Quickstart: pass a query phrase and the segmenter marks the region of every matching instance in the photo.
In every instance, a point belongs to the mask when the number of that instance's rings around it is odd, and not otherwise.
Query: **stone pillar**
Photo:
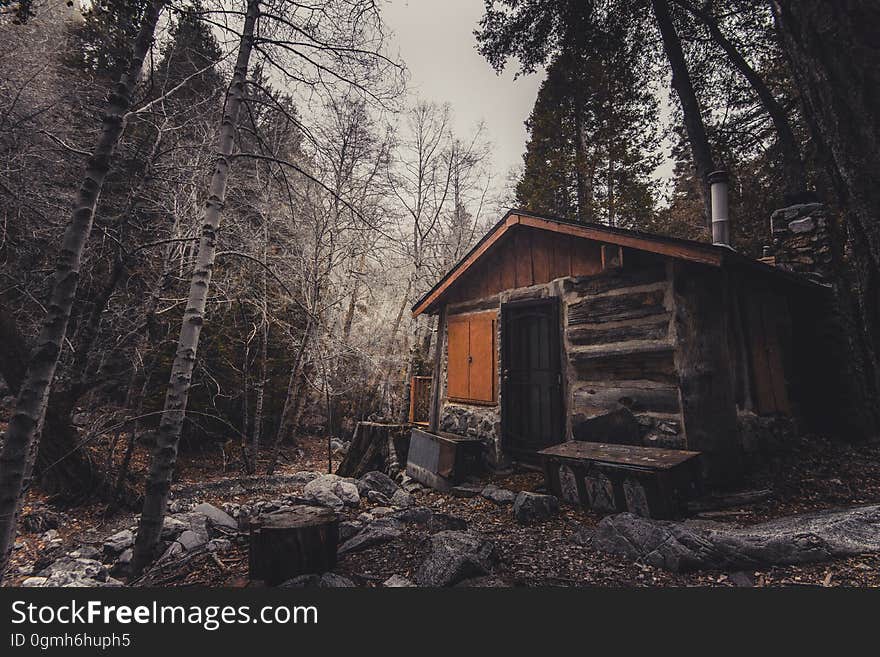
[[[808,203],[795,205],[777,210],[771,216],[771,234],[776,266],[789,271],[807,275],[824,282],[830,281],[832,277],[832,243],[830,219],[826,205],[819,203]]]

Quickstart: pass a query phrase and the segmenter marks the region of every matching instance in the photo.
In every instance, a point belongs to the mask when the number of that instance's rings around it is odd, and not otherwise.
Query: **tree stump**
[[[337,475],[347,477],[359,477],[368,472],[376,470],[393,475],[390,471],[406,466],[409,438],[409,425],[384,424],[369,422],[358,422],[348,451],[336,471]]]
[[[250,534],[249,565],[250,579],[263,581],[270,585],[276,585],[299,575],[325,572],[332,569],[336,562],[338,538],[338,519],[333,511],[323,508],[304,506],[263,515],[252,528]]]

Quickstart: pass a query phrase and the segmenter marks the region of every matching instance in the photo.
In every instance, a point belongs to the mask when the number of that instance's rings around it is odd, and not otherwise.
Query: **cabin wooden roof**
[[[481,238],[479,242],[424,295],[412,306],[412,313],[414,317],[426,312],[433,313],[438,310],[445,295],[462,276],[467,272],[503,237],[516,227],[521,226],[634,249],[714,267],[722,267],[728,264],[752,269],[761,274],[819,288],[820,286],[803,277],[780,269],[738,253],[731,248],[708,243],[589,223],[578,223],[563,219],[538,215],[513,208]]]

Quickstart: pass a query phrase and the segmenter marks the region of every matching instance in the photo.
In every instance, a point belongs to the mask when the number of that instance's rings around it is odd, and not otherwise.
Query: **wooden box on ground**
[[[628,511],[644,517],[661,518],[673,517],[684,511],[687,500],[699,493],[701,480],[699,462],[699,452],[577,441],[571,441],[539,451],[542,458],[548,488],[561,499],[602,512],[617,512]]]
[[[437,490],[446,490],[461,482],[468,476],[480,472],[483,443],[478,439],[467,438],[443,432],[433,433],[413,427],[411,434],[406,473],[417,481]]]
[[[280,511],[263,515],[252,528],[250,533],[249,570],[251,580],[261,580],[270,585],[275,585],[300,575],[325,572],[332,569],[336,562],[338,538],[338,520],[335,512],[324,508],[304,506],[288,510]]]

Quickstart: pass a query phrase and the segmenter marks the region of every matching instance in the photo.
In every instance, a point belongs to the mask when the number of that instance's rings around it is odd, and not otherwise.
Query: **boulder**
[[[411,506],[409,507],[400,509],[394,512],[391,517],[403,524],[410,524],[425,525],[429,524],[435,514],[430,508],[419,506]]]
[[[371,523],[339,547],[337,553],[340,555],[364,550],[373,546],[389,542],[399,537],[402,533],[394,521],[385,519],[380,519]]]
[[[390,500],[399,488],[398,484],[387,475],[379,471],[371,471],[363,475],[358,481],[358,486],[359,490],[368,491],[377,491]]]
[[[234,531],[238,531],[238,524],[235,519],[220,509],[208,503],[202,503],[193,508],[192,513],[202,515],[207,518],[207,523],[209,528],[214,527],[218,527]]]
[[[135,540],[135,534],[130,530],[126,529],[118,532],[105,539],[103,546],[105,555],[111,557],[115,557],[128,548],[133,547]]]
[[[416,587],[416,584],[410,580],[400,575],[393,575],[383,582],[383,587],[394,588]]]
[[[493,484],[489,484],[483,488],[480,494],[482,497],[500,505],[512,504],[516,498],[516,494],[509,490],[497,487]]]
[[[559,503],[557,498],[551,495],[541,494],[525,491],[521,491],[515,498],[513,509],[514,515],[517,521],[521,524],[530,524],[548,519],[558,513],[559,509]]]
[[[446,530],[465,531],[468,529],[467,522],[463,519],[453,515],[440,512],[434,512],[428,523],[429,529],[433,532]]]
[[[375,490],[367,490],[366,493],[366,497],[368,501],[374,504],[386,506],[390,504],[390,500],[387,496],[380,492]]]
[[[340,544],[343,544],[359,532],[363,527],[363,523],[356,521],[343,521],[339,523],[338,532],[338,537]]]
[[[505,588],[510,586],[497,576],[491,574],[463,580],[454,586],[457,588]]]
[[[166,515],[163,521],[163,526],[161,532],[161,540],[171,541],[177,538],[184,531],[190,527],[190,523],[173,515]]]
[[[95,547],[90,545],[84,545],[69,553],[68,556],[75,559],[82,558],[100,560],[102,555],[102,551]]]
[[[39,578],[46,578],[45,586],[97,586],[108,578],[108,570],[100,561],[84,558],[73,558],[65,556],[57,560],[36,574]]]
[[[407,508],[413,505],[413,499],[411,495],[402,489],[400,489],[395,492],[390,501],[391,506],[402,508]]]
[[[432,536],[430,553],[417,571],[415,579],[419,585],[433,587],[443,587],[452,586],[465,579],[489,574],[495,562],[494,546],[491,542],[476,534],[462,531],[442,531]]]
[[[794,515],[747,527],[740,527],[704,521],[698,523],[651,520],[626,513],[606,517],[598,525],[593,541],[597,549],[635,559],[675,572],[709,569],[745,570],[774,565],[793,565],[816,562],[868,553],[880,552],[880,504],[859,507]]]
[[[348,588],[356,586],[354,582],[343,576],[328,572],[321,574],[308,574],[295,577],[280,584],[278,588]]]
[[[328,507],[338,510],[346,506],[356,506],[360,504],[360,497],[358,489],[353,480],[347,479],[331,474],[324,474],[310,481],[303,489],[303,496],[306,500],[319,505]]]

